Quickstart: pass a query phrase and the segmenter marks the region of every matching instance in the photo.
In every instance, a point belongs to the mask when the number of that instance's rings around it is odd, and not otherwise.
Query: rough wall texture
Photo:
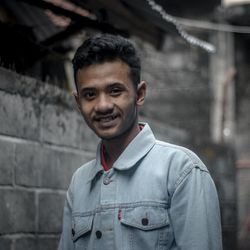
[[[238,163],[237,161],[238,169],[237,173],[238,193],[239,226],[238,230],[239,246],[241,250],[245,250],[250,249],[250,114],[249,110],[250,104],[250,73],[249,69],[250,65],[250,59],[249,40],[247,36],[242,35],[238,35],[236,41],[236,58],[237,68],[236,66],[237,73],[236,82],[237,90],[236,94],[237,102],[237,120],[236,143],[237,153]]]
[[[56,249],[59,235],[61,229],[62,211],[65,195],[71,176],[74,170],[85,162],[94,157],[94,152],[97,141],[96,137],[86,128],[80,115],[73,109],[74,105],[70,97],[58,89],[30,78],[21,76],[4,69],[0,69],[0,194],[0,248],[5,250],[12,249]]]
[[[187,131],[191,139],[191,144],[197,143],[209,137],[209,102],[210,98],[208,68],[209,55],[205,52],[196,48],[191,48],[179,38],[175,38],[167,36],[161,51],[157,51],[148,44],[138,42],[141,50],[141,54],[143,71],[142,78],[148,82],[148,96],[143,111],[145,115],[164,122],[176,128]]]
[[[72,97],[68,94],[57,88],[31,78],[22,76],[0,67],[0,198],[0,249],[7,250],[49,250],[56,249],[61,230],[63,206],[66,192],[73,172],[81,165],[95,156],[95,151],[98,140],[86,126],[76,108]],[[181,143],[187,143],[188,137],[185,132],[177,128],[172,128],[145,116],[142,120],[149,121],[155,131],[158,138]]]

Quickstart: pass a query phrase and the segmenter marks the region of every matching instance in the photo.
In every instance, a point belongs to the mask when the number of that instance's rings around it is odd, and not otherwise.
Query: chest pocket
[[[122,214],[121,223],[125,225],[137,228],[143,230],[147,231],[148,230],[152,230],[167,226],[169,225],[169,221],[167,212],[165,208],[153,207],[135,207],[137,208],[133,208],[123,209]]]
[[[89,243],[90,235],[91,230],[92,232],[93,220],[94,216],[92,215],[88,215],[90,216],[73,216],[72,223],[72,239],[75,245],[75,249],[87,249]]]
[[[120,221],[122,226],[122,232],[123,244],[126,245],[126,249],[158,249],[166,249],[169,241],[170,233],[170,226],[168,214],[166,208],[162,207],[151,207],[144,206],[142,207],[128,208],[122,209]]]

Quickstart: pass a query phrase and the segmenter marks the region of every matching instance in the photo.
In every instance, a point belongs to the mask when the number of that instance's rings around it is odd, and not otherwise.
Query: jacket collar
[[[137,136],[133,139],[120,156],[115,162],[112,167],[113,169],[122,170],[127,170],[131,168],[148,153],[155,144],[155,138],[153,133],[151,129],[147,123],[140,123],[145,126],[143,128]],[[97,148],[96,155],[96,161],[95,165],[90,171],[89,180],[93,180],[97,174],[103,170],[101,163],[100,152],[101,142],[100,142]]]

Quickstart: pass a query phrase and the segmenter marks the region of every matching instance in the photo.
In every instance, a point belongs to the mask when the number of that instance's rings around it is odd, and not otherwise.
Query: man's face
[[[129,74],[130,70],[128,65],[120,60],[117,60],[112,62],[107,62],[100,64],[94,64],[78,70],[76,77],[78,89],[78,93],[75,93],[76,100],[79,108],[88,126],[101,138],[107,140],[127,136],[135,131],[135,126],[138,126],[137,121],[137,106],[143,104],[145,93],[145,82],[140,83],[136,91]]]

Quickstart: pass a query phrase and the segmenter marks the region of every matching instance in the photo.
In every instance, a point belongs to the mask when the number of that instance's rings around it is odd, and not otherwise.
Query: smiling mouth
[[[111,115],[107,116],[102,116],[98,117],[95,119],[96,121],[105,123],[108,122],[115,120],[117,117],[117,115]]]

